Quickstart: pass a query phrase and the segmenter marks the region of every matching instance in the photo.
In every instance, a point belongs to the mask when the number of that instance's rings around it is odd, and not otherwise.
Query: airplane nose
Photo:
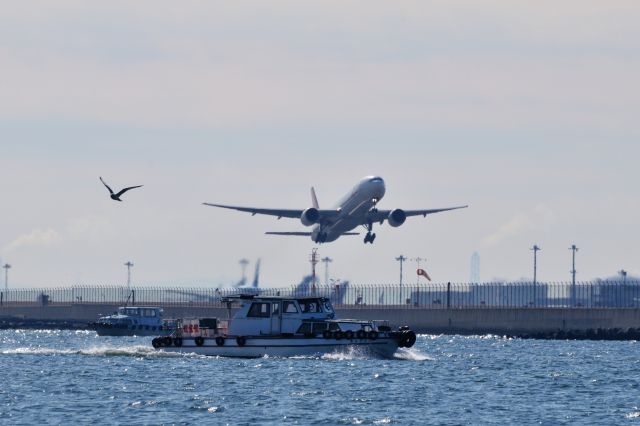
[[[376,198],[382,198],[384,195],[386,190],[385,185],[383,181],[377,183],[374,190],[376,193]]]

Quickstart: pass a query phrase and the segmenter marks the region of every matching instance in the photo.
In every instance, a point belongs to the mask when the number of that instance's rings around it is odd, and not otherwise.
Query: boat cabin
[[[229,321],[229,335],[292,335],[298,332],[302,322],[323,324],[326,329],[325,322],[334,318],[335,313],[329,299],[322,297],[269,297],[244,296],[233,298],[227,298],[227,302],[240,301],[240,307],[233,319]]]
[[[150,328],[147,327],[154,327],[154,329],[162,324],[162,318],[163,310],[158,307],[119,307],[116,313],[112,315],[99,318],[98,324],[105,324],[113,326],[130,327],[134,330],[138,328],[141,330]]]

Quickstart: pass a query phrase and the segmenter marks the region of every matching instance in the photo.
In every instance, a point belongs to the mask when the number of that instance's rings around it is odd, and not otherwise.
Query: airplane
[[[351,231],[359,226],[363,226],[367,231],[363,243],[373,243],[376,237],[372,227],[374,223],[383,224],[385,220],[393,227],[399,227],[406,221],[407,217],[431,214],[446,211],[464,208],[469,206],[461,206],[435,209],[409,210],[396,209],[390,210],[377,210],[377,204],[384,197],[386,189],[384,180],[378,176],[367,176],[360,180],[352,190],[332,209],[320,209],[314,188],[311,188],[312,207],[303,210],[297,209],[271,209],[235,206],[210,203],[203,203],[204,205],[247,212],[253,215],[259,214],[275,216],[279,219],[283,217],[299,219],[306,226],[314,226],[311,232],[266,232],[267,235],[300,236],[310,237],[316,243],[326,243],[334,241],[343,236],[360,234]]]

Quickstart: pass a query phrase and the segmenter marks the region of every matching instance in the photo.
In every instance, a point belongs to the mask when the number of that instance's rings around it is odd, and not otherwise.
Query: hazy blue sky
[[[13,265],[9,278],[13,286],[121,283],[126,277],[125,261],[134,261],[134,283],[225,285],[240,278],[239,258],[262,259],[262,282],[270,286],[292,285],[309,271],[310,239],[264,236],[263,232],[305,230],[300,221],[255,216],[201,206],[202,201],[285,208],[310,207],[309,187],[315,185],[321,206],[331,206],[363,176],[377,173],[385,178],[388,190],[380,208],[432,208],[469,203],[470,209],[408,220],[402,228],[378,227],[376,244],[365,246],[359,236],[320,246],[320,256],[332,256],[331,276],[362,283],[398,281],[397,255],[427,258],[426,268],[435,281],[468,281],[471,252],[481,253],[481,279],[532,277],[531,245],[539,244],[539,279],[554,281],[570,279],[570,244],[578,244],[578,279],[613,275],[621,268],[640,274],[638,172],[640,125],[640,4],[636,1],[520,1],[286,2],[41,1],[4,3],[0,20],[0,257]],[[112,186],[146,185],[125,195],[123,203],[112,202],[97,178],[102,175]],[[407,280],[414,280],[411,262]]]

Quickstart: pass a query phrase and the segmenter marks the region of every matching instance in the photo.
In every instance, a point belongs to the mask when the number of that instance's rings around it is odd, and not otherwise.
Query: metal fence
[[[222,288],[142,287],[94,286],[75,286],[62,288],[12,289],[0,291],[0,307],[23,306],[67,306],[85,304],[182,306],[205,307],[221,307],[225,304],[220,300],[226,296],[241,294],[258,294],[266,296],[306,297],[319,296],[330,298],[335,307],[362,308],[380,308],[389,307],[410,309],[495,308],[567,308],[613,307],[640,308],[640,281],[598,281],[583,283],[533,283],[529,282],[509,283],[487,283],[481,284],[455,283],[400,285],[396,284],[378,285],[294,286],[282,288],[259,289],[247,288]]]

